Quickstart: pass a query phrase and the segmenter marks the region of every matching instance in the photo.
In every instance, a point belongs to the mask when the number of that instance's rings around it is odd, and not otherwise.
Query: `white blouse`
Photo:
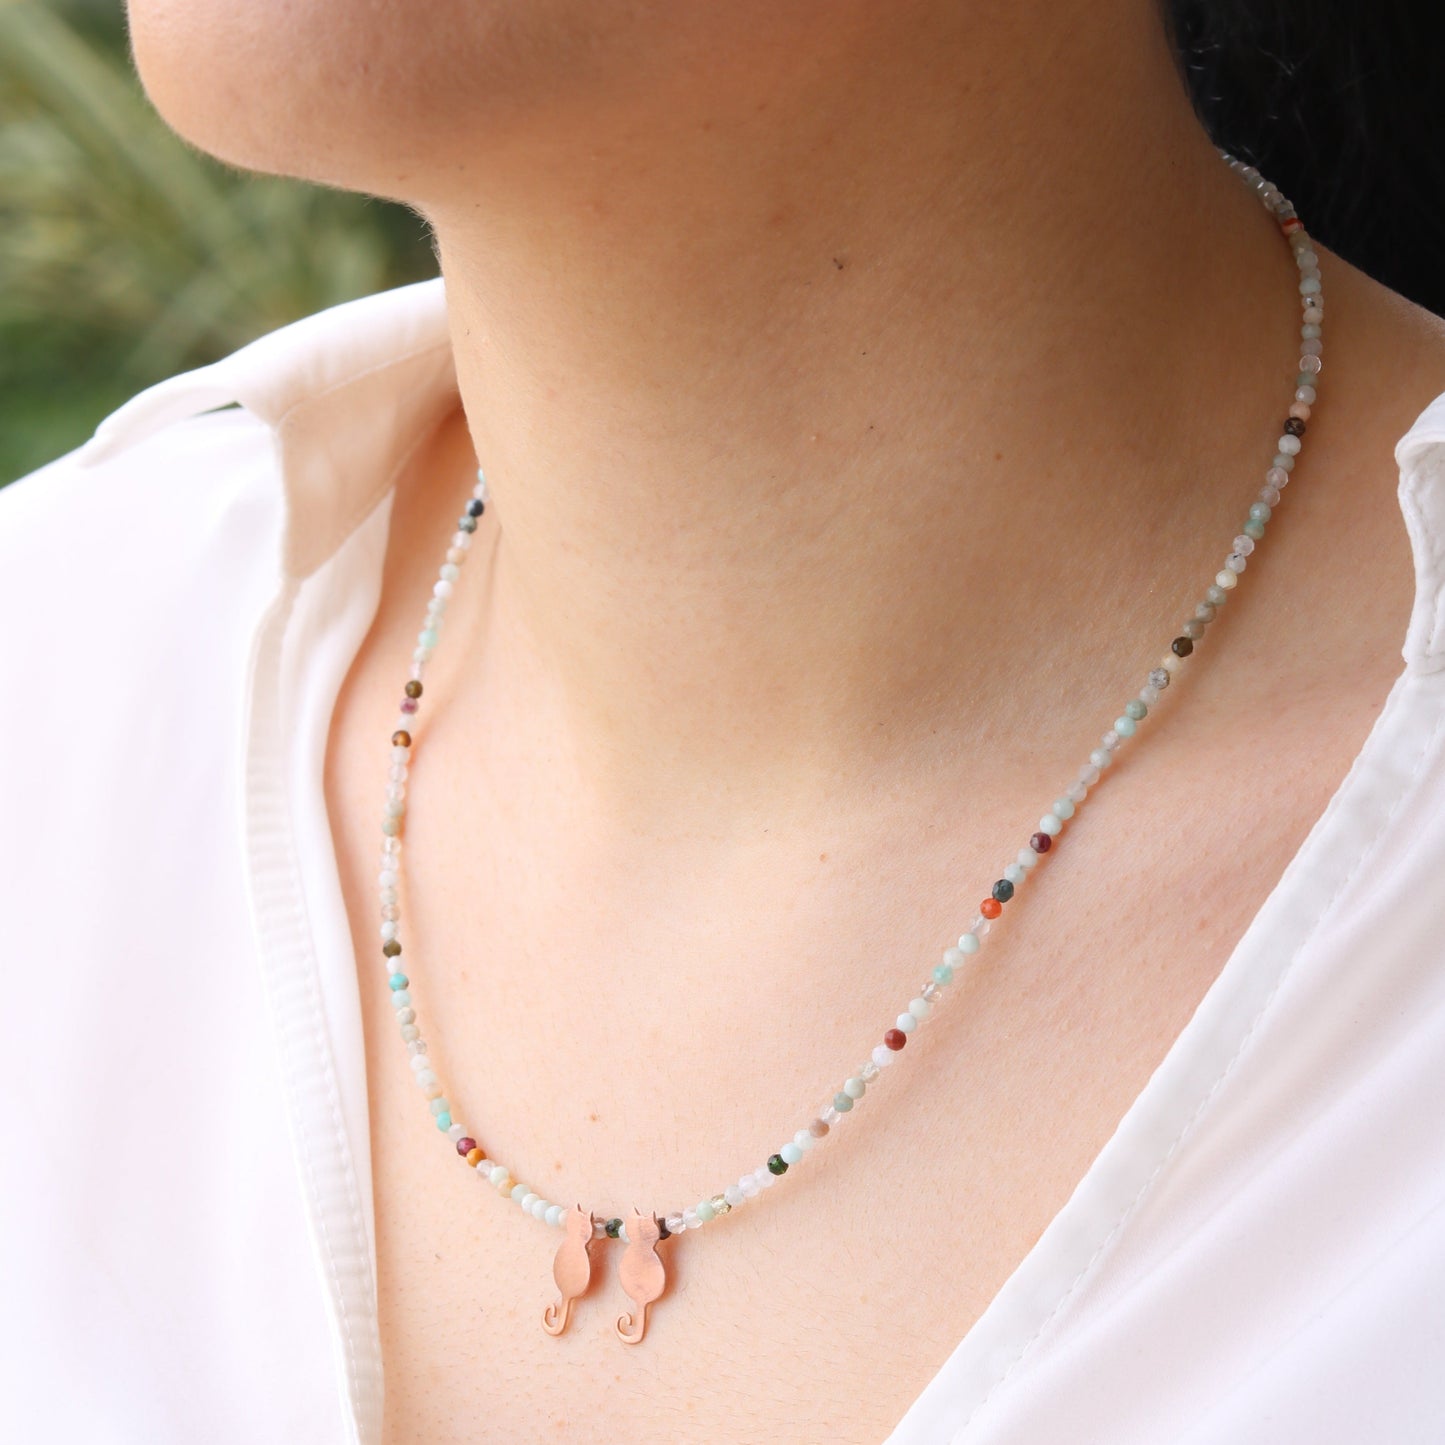
[[[333,703],[377,607],[393,480],[409,446],[456,401],[440,280],[345,304],[273,333],[216,364],[160,383],[119,408],[85,446],[0,492],[0,756],[6,760],[0,845],[0,936],[14,996],[0,1062],[0,1432],[12,1441],[376,1445],[382,1420],[367,1099],[358,980],[321,780]],[[1394,450],[1418,581],[1400,677],[1351,770],[1159,1067],[1052,1223],[889,1437],[885,1445],[1425,1445],[1445,1438],[1445,394],[1424,410]]]

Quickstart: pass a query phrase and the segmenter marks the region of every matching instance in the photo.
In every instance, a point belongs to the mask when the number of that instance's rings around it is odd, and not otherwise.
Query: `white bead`
[[[418,1087],[424,1091],[438,1084],[439,1080],[434,1072],[430,1070],[424,1070],[415,1075],[415,1081]]]
[[[1038,854],[1030,847],[1020,848],[1017,858],[1018,865],[1026,871],[1036,866],[1038,859]]]
[[[1016,862],[1005,867],[1003,875],[1006,880],[1017,886],[1022,883],[1027,875],[1025,867]]]
[[[459,578],[460,573],[460,569],[456,564],[450,563],[446,563],[441,567],[439,575],[444,580],[454,582]]]
[[[545,1216],[545,1222],[550,1226],[555,1228],[560,1226],[566,1213],[560,1205],[554,1204],[547,1209]]]
[[[735,1208],[741,1205],[747,1197],[737,1183],[728,1187],[724,1192],[724,1198],[729,1205]]]
[[[932,1010],[930,1003],[921,997],[915,997],[908,1006],[907,1012],[915,1019],[921,1022],[928,1017]]]
[[[800,1129],[795,1133],[793,1141],[799,1148],[806,1152],[814,1147],[817,1141],[808,1129]]]
[[[741,1177],[739,1181],[739,1187],[745,1198],[750,1199],[756,1197],[762,1187],[751,1173]]]
[[[397,922],[390,920],[386,920],[380,927],[380,935],[384,941],[392,941],[396,939],[398,931],[398,926]]]
[[[917,1028],[918,1020],[912,1013],[906,1012],[897,1016],[896,1025],[899,1030],[907,1035]]]
[[[510,1178],[509,1172],[504,1166],[496,1165],[488,1173],[489,1182],[495,1187],[499,1187]]]
[[[1039,827],[1040,831],[1050,836],[1057,836],[1062,830],[1062,822],[1054,813],[1046,813],[1040,820]]]
[[[874,1048],[871,1057],[873,1062],[881,1068],[885,1068],[893,1062],[894,1051],[890,1050],[884,1045],[879,1045]]]

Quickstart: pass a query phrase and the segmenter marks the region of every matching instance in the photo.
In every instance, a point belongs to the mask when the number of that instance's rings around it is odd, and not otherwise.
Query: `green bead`
[[[1251,506],[1249,514],[1251,520],[1255,520],[1266,523],[1272,515],[1272,510],[1268,505],[1262,502],[1257,502]]]
[[[1243,526],[1243,533],[1257,541],[1262,539],[1265,534],[1265,525],[1263,521],[1251,517]]]
[[[1132,737],[1136,730],[1136,721],[1126,713],[1117,718],[1114,723],[1114,731],[1122,738]]]
[[[436,1122],[438,1129],[444,1132],[450,1128],[452,1123],[452,1119],[449,1112],[443,1111],[436,1116]]]
[[[840,1091],[835,1096],[833,1103],[834,1108],[840,1113],[848,1113],[854,1106],[854,1100],[848,1095]]]
[[[604,1228],[607,1237],[614,1239],[618,1237],[622,1227],[622,1221],[620,1217],[615,1217],[606,1221]]]
[[[866,1083],[861,1077],[853,1077],[844,1082],[843,1092],[846,1096],[854,1100],[861,1098],[866,1092]]]
[[[780,1154],[775,1154],[767,1160],[767,1167],[772,1174],[780,1176],[786,1172],[789,1166]],[[851,1099],[848,1104],[851,1106]]]
[[[954,977],[954,970],[952,966],[946,963],[941,963],[933,968],[933,977],[936,982],[943,985],[951,983]]]
[[[713,1205],[710,1200],[703,1200],[696,1207],[696,1212],[700,1220],[704,1222],[708,1222],[715,1218],[716,1212]]]
[[[1148,712],[1148,706],[1140,699],[1134,699],[1126,704],[1125,713],[1131,720],[1138,721],[1146,717]]]

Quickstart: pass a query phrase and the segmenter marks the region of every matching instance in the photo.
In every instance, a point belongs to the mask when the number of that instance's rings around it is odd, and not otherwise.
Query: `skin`
[[[1320,247],[1327,302],[1324,385],[1294,487],[1225,615],[946,1007],[842,1132],[760,1206],[673,1247],[674,1280],[635,1352],[610,1337],[622,1299],[610,1254],[560,1340],[540,1329],[557,1236],[501,1208],[429,1137],[375,972],[376,720],[390,718],[421,605],[479,456],[493,491],[433,666],[410,799],[406,928],[426,1030],[449,1093],[489,1150],[559,1202],[682,1207],[762,1162],[858,1063],[1202,596],[1259,483],[1289,401],[1299,306],[1288,248],[1193,120],[1146,0],[912,3],[347,5],[137,0],[130,7],[141,78],[172,126],[228,161],[406,199],[432,221],[447,281],[462,402],[398,479],[379,614],[336,705],[325,782],[363,977],[388,1444],[477,1438],[880,1442],[1033,1245],[1154,1071],[1350,765],[1396,677],[1413,585],[1392,446],[1445,381],[1443,325]]]

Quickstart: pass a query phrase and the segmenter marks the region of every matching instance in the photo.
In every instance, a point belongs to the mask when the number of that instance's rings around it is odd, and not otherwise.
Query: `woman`
[[[1306,233],[1219,156],[1186,99],[1157,12],[1145,3],[367,7],[134,3],[139,73],[171,125],[226,161],[407,200],[434,226],[445,281],[329,311],[135,399],[79,451],[6,491],[0,511],[12,683],[6,925],[26,1023],[9,1034],[6,1396],[16,1425],[43,1439],[368,1441],[1304,1442],[1437,1439],[1445,1416],[1436,1378],[1445,1186],[1435,1121],[1445,1072],[1439,873],[1445,840],[1445,330]]]

